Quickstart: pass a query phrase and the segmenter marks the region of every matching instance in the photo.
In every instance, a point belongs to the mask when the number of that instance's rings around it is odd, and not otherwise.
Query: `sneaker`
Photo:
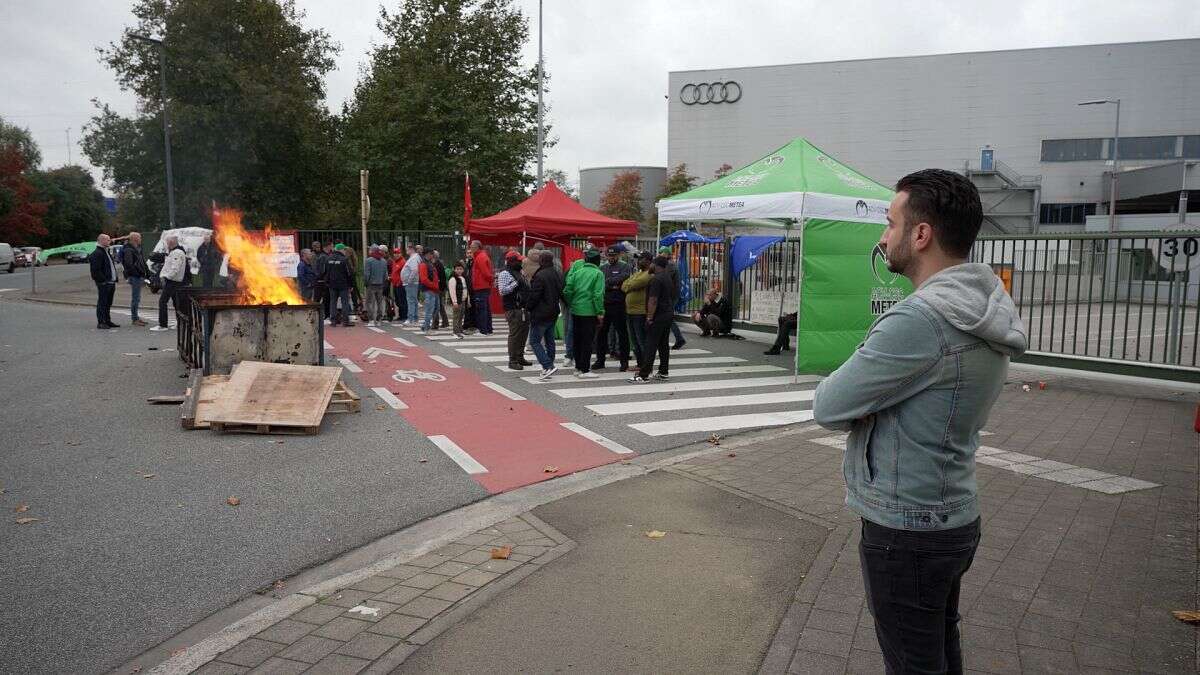
[[[151,331],[165,331],[169,330],[169,328],[162,326],[155,326],[150,328]]]
[[[138,319],[136,319],[131,322],[134,326],[144,327],[148,325],[145,321]]]
[[[606,364],[601,362],[596,362],[591,365],[591,370],[603,370],[606,368]]]
[[[640,374],[636,374],[627,380],[627,382],[637,384],[644,383],[648,383],[649,380],[640,376]]]
[[[460,332],[454,334],[456,338],[460,340],[465,338],[464,334]]]
[[[111,328],[112,327],[107,324],[97,324],[97,329],[100,330],[107,330]]]
[[[599,375],[595,373],[591,372],[577,372],[574,376],[580,379],[599,379]]]
[[[333,325],[333,323],[331,319],[325,319],[325,325]]]
[[[662,381],[667,381],[670,377],[666,374],[660,373],[656,373],[651,376],[652,379]]]
[[[552,376],[558,371],[558,367],[552,365],[548,368],[543,370],[541,375],[540,375],[539,379],[544,380],[548,380]]]
[[[524,365],[520,363],[509,363],[508,366],[509,369],[519,371],[524,369]]]
[[[683,348],[686,344],[686,340],[681,340],[672,345],[671,350],[679,350]]]

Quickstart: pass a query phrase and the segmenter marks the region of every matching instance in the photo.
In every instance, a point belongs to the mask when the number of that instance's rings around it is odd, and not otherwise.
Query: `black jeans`
[[[642,357],[639,363],[639,374],[644,379],[649,377],[653,369],[656,351],[659,359],[658,372],[663,375],[667,375],[669,371],[670,346],[669,339],[673,322],[672,315],[652,320],[647,328],[645,341],[642,350]]]
[[[777,323],[777,333],[775,341],[771,349],[776,351],[780,351],[790,347],[790,333],[797,328],[797,313],[791,313],[778,317]]]
[[[179,288],[183,286],[183,282],[179,282],[163,279],[159,300],[159,325],[164,328],[168,327],[169,320],[167,307],[169,302],[174,303],[177,310],[177,302],[175,296]]]
[[[97,283],[98,297],[96,307],[96,312],[97,324],[105,326],[112,324],[110,312],[115,293],[116,282],[108,282],[106,283]]]
[[[492,320],[490,304],[491,294],[491,289],[481,289],[472,291],[472,299],[474,310],[475,325],[479,333],[487,335],[493,332]]]
[[[626,366],[629,361],[630,347],[629,330],[625,305],[623,301],[619,303],[606,303],[604,320],[599,329],[595,344],[597,344],[595,366],[599,368],[605,366],[607,348],[609,343],[610,329],[616,332],[618,343],[618,354],[621,365]]]
[[[980,520],[954,529],[935,531],[914,531],[896,530],[872,523],[864,519],[859,552],[868,605],[873,616],[877,635],[888,673],[963,673],[958,624],[961,618],[958,611],[961,578],[970,567],[980,539]]]
[[[573,322],[573,355],[577,373],[583,373],[590,372],[590,362],[594,340],[596,335],[597,318],[593,316],[583,316],[574,313],[570,318]]]

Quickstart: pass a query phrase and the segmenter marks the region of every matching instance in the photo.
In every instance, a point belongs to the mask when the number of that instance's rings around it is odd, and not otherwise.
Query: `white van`
[[[10,274],[15,271],[15,254],[13,249],[9,243],[0,243],[0,269],[6,270]]]

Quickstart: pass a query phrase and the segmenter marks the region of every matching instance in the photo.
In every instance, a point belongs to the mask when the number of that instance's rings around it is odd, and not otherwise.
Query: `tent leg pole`
[[[527,232],[523,230],[522,235],[522,255],[527,255]]]
[[[661,243],[661,217],[656,214],[656,241]]]

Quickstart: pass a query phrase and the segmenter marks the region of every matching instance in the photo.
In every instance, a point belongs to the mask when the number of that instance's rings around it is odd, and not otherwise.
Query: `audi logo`
[[[680,101],[686,105],[726,103],[733,103],[741,99],[742,93],[741,85],[734,81],[726,82],[700,83],[685,84],[680,91]]]

